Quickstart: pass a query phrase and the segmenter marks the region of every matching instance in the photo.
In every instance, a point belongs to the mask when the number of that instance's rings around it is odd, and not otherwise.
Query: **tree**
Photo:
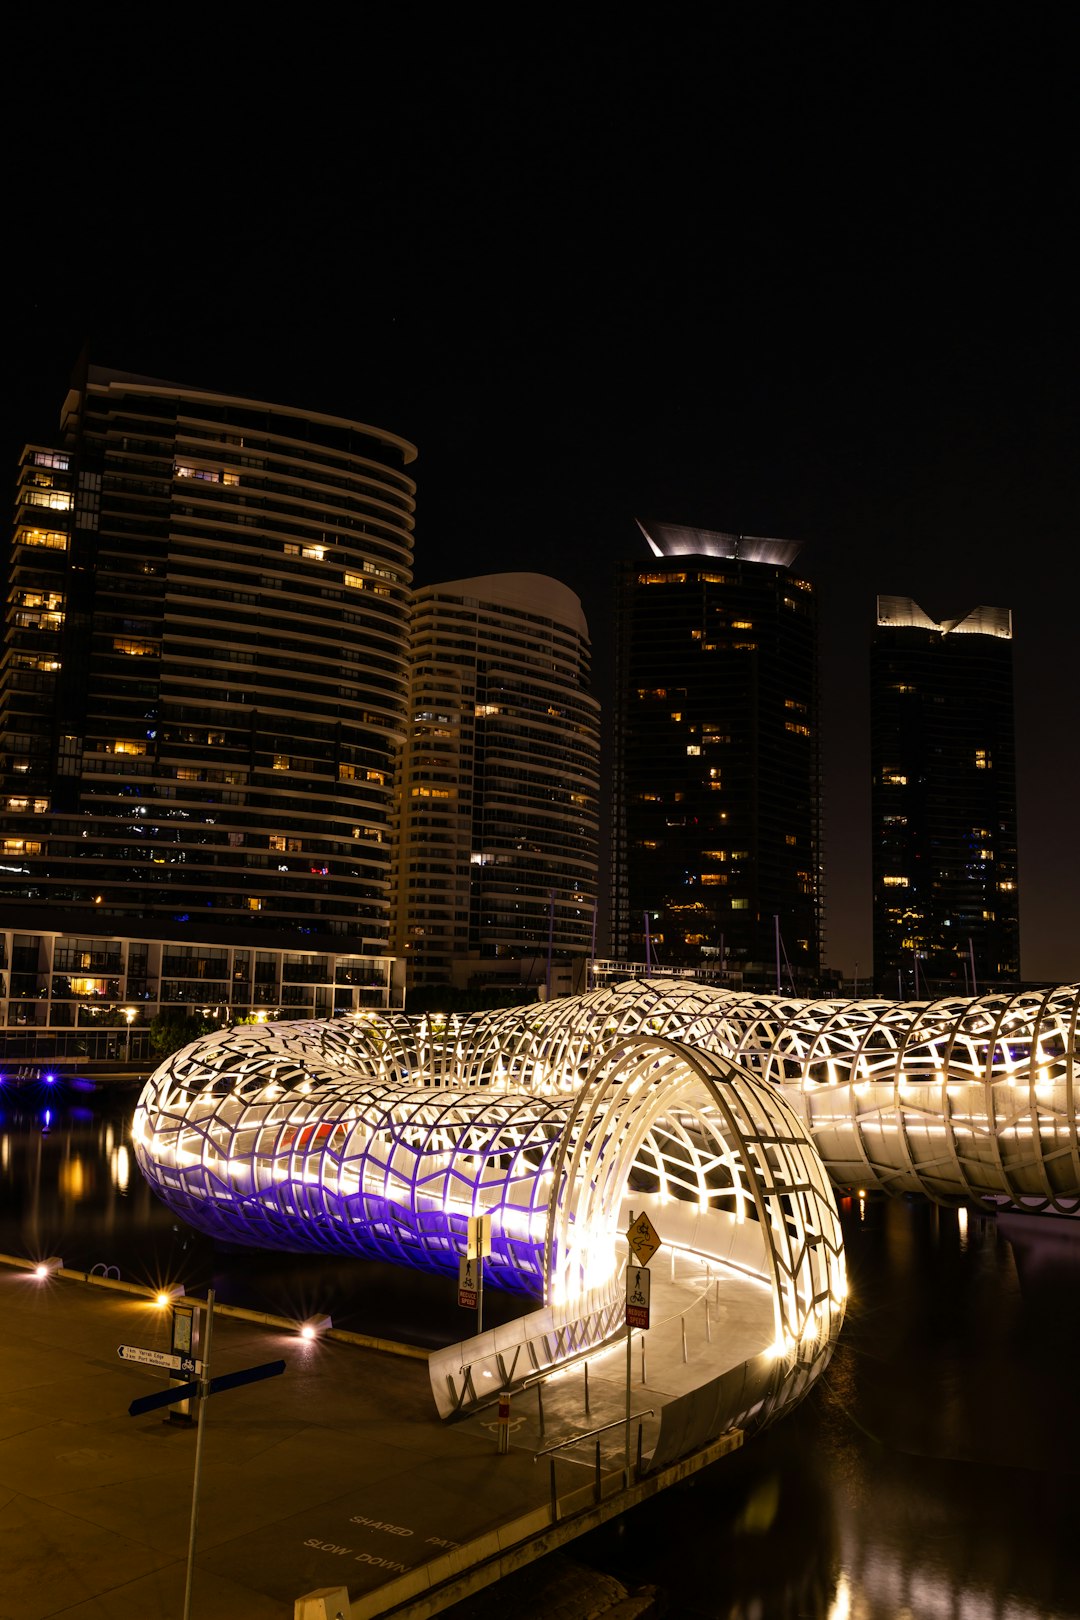
[[[180,1013],[174,1009],[157,1014],[151,1021],[149,1035],[151,1047],[160,1057],[166,1057],[217,1027],[214,1023],[198,1015]]]

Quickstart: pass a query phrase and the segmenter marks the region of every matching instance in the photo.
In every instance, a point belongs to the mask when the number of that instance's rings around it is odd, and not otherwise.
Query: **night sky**
[[[417,581],[517,568],[553,573],[581,594],[596,644],[597,690],[606,699],[614,561],[644,555],[635,515],[800,540],[821,599],[828,963],[868,976],[871,957],[867,659],[877,591],[912,596],[934,617],[959,617],[983,602],[1015,610],[1023,974],[1028,979],[1080,979],[1080,797],[1076,531],[1080,514],[1074,165],[1066,25],[1008,8],[755,8],[670,15],[652,25],[541,10],[439,21],[412,9],[374,21],[366,8],[314,8],[281,34],[254,8],[188,14],[173,31],[135,11],[64,17],[64,39],[43,41],[38,22],[16,39],[9,315],[10,376],[5,434],[11,468],[25,439],[52,433],[69,373],[85,341],[96,363],[346,415],[393,429],[418,443]]]

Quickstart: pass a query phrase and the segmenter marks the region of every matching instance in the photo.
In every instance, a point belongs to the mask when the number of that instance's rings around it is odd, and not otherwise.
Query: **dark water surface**
[[[668,1616],[750,1620],[1080,1620],[1080,1222],[940,1211],[921,1201],[873,1201],[843,1210],[851,1289],[847,1323],[828,1373],[799,1410],[682,1489],[672,1490],[573,1547],[574,1556],[634,1586],[660,1587]],[[297,1318],[328,1311],[338,1326],[429,1344],[450,1342],[470,1329],[450,1281],[367,1262],[227,1251],[179,1224],[141,1181],[126,1132],[135,1095],[25,1092],[0,1099],[0,1251],[21,1256],[59,1255],[69,1267],[117,1266],[125,1279],[155,1284],[180,1280],[194,1293],[213,1283],[220,1299]],[[529,1303],[489,1291],[485,1300],[488,1323],[519,1314]]]

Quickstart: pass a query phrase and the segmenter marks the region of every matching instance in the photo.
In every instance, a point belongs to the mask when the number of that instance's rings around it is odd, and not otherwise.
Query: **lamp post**
[[[130,1062],[130,1056],[131,1026],[137,1014],[137,1009],[129,1007],[123,1009],[126,1023],[125,1062]]]

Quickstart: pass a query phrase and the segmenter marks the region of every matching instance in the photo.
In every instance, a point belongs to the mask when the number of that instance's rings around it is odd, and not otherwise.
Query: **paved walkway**
[[[494,1411],[448,1426],[436,1417],[425,1362],[330,1339],[306,1344],[290,1332],[216,1313],[213,1345],[214,1375],[283,1357],[285,1375],[212,1397],[205,1426],[192,1620],[292,1620],[294,1598],[319,1587],[344,1585],[355,1600],[402,1573],[548,1503],[549,1467],[533,1461],[534,1450],[625,1415],[625,1353],[617,1350],[591,1370],[589,1417],[584,1413],[584,1378],[580,1369],[546,1386],[543,1435],[536,1395],[514,1399],[510,1454],[497,1456]],[[130,1419],[129,1401],[164,1386],[163,1374],[117,1357],[120,1343],[168,1350],[164,1315],[143,1297],[59,1277],[42,1280],[0,1263],[0,1620],[178,1620],[182,1613],[197,1432],[171,1424],[158,1412]],[[648,1335],[645,1385],[634,1346],[633,1409],[655,1406],[755,1350],[771,1335],[767,1291],[710,1286],[710,1343],[705,1334],[704,1275],[690,1272],[674,1284],[655,1261],[654,1318],[670,1317]],[[591,1483],[595,1464],[594,1442],[560,1454],[556,1482],[560,1494]],[[618,1467],[625,1442],[620,1429],[603,1438],[602,1468]],[[691,1301],[685,1363],[677,1310]]]

